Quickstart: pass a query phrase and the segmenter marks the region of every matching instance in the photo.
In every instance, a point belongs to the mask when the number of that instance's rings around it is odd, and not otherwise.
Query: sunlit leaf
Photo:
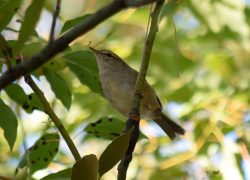
[[[74,180],[84,179],[85,180],[97,180],[98,178],[98,170],[99,166],[97,157],[93,154],[92,154],[84,156],[81,160],[80,160],[75,163],[72,170],[72,174],[71,179]]]
[[[98,73],[98,70],[95,57],[91,52],[87,51],[78,51],[66,55],[66,56],[63,57],[66,59],[66,63],[67,63],[71,71],[77,76],[81,83],[87,85],[92,91],[100,94],[103,95]]]
[[[3,4],[0,8],[0,31],[2,31],[8,24],[11,20],[14,15],[18,10],[20,8],[21,0],[9,0],[7,3]]]
[[[36,94],[34,93],[32,93],[28,95],[29,101],[29,106],[31,106],[27,109],[30,109],[26,112],[32,112],[33,110],[37,110],[44,111],[43,105],[42,104],[40,100]]]
[[[220,53],[215,54],[209,54],[206,58],[206,62],[205,60],[206,66],[209,70],[215,71],[214,72],[219,74],[224,77],[229,78],[233,76],[237,70],[234,60],[227,54],[222,53]]]
[[[25,60],[30,58],[42,49],[43,44],[40,42],[33,42],[35,43],[31,43],[27,44],[23,47],[21,52],[22,52],[23,57]]]
[[[148,179],[150,180],[165,179],[178,180],[183,179],[186,175],[187,171],[186,173],[185,168],[182,168],[182,165],[177,166],[171,167],[167,169],[158,169],[153,172]]]
[[[56,96],[63,104],[67,109],[69,109],[71,105],[71,100],[72,95],[68,85],[64,79],[58,74],[57,73],[44,68],[43,71],[46,78],[50,84],[52,89]]]
[[[38,110],[43,111],[43,106],[38,98],[36,94],[32,93],[28,95],[26,94],[22,88],[22,87],[17,84],[11,84],[5,88],[5,92],[7,93],[9,97],[17,103],[28,113],[32,113],[34,109],[35,110]]]
[[[250,7],[248,6],[247,6],[244,11],[247,23],[248,23],[249,26],[250,24]]]
[[[223,179],[222,173],[218,170],[207,170],[207,173],[210,179],[215,180],[219,180]]]
[[[85,128],[84,131],[86,131],[89,135],[94,136],[98,138],[110,140],[114,140],[116,138],[121,135],[125,127],[125,118],[123,121],[121,118],[111,117],[102,117],[97,121],[93,123],[88,124]],[[148,138],[142,133],[140,133],[139,138],[139,140],[144,138]],[[86,137],[88,137],[87,135]]]
[[[62,33],[63,33],[70,29],[71,28],[75,26],[81,22],[82,22],[88,18],[91,14],[86,14],[86,15],[72,19],[65,22],[62,28],[61,34]]]
[[[28,164],[27,158],[28,160],[29,152],[30,151],[26,151],[21,157],[15,171],[15,175],[17,175],[19,170],[20,169],[21,169],[28,165],[27,162]]]
[[[26,165],[28,165],[30,169],[30,172],[31,174],[40,169],[47,167],[49,163],[53,160],[58,151],[59,145],[59,135],[55,133],[48,133],[46,134],[45,134],[35,142],[35,144],[25,152],[25,156],[21,159],[21,164],[20,162],[17,168],[17,169],[22,168]],[[26,157],[26,161],[25,159]]]
[[[238,153],[235,154],[236,164],[239,170],[242,175],[244,174],[244,167],[242,165],[242,160],[243,162],[242,155]]]
[[[188,85],[184,85],[184,86],[178,89],[177,89],[167,96],[167,97],[169,101],[182,102],[187,102],[192,96],[194,92]]]
[[[71,180],[72,168],[67,168],[69,169],[66,169],[59,171],[56,173],[51,174],[42,178],[41,180],[60,180],[58,179],[63,180]]]
[[[125,123],[120,119],[112,117],[103,117],[96,122],[94,123],[90,123],[89,125],[85,126],[87,127],[83,130],[90,134],[104,139],[113,139],[119,136],[122,132],[125,126]]]
[[[111,169],[119,162],[126,152],[128,147],[130,136],[132,132],[133,128],[132,128],[129,130],[124,134],[115,139],[112,143],[108,145],[108,146],[102,154],[99,160],[99,173],[100,177],[104,174]]]
[[[209,121],[207,120],[200,120],[200,121],[196,123],[196,126],[193,133],[194,133],[195,139],[197,139],[201,137],[202,137],[202,136],[204,132],[204,127],[208,126]]]
[[[28,97],[22,88],[22,87],[17,84],[12,84],[10,85],[5,88],[5,92],[7,93],[9,97],[17,103],[21,105],[24,105],[27,101],[28,103]]]
[[[35,29],[35,27],[39,19],[42,8],[45,1],[46,0],[33,0],[31,5],[30,5],[26,11],[24,21],[21,26],[19,35],[15,50],[17,54],[22,48],[23,48],[23,46],[30,36],[34,33]]]
[[[64,69],[67,66],[65,62],[65,60],[60,54],[56,56],[42,66],[44,68],[48,69],[52,71],[57,72]]]
[[[0,116],[1,114],[0,122],[0,126],[3,130],[4,132],[4,136],[8,143],[11,150],[12,150],[13,147],[16,139],[17,133],[17,125],[18,127],[17,119],[15,115],[9,106],[7,106],[0,98]]]
[[[162,19],[164,17],[169,15],[170,13],[171,15],[176,8],[177,6],[177,1],[175,0],[169,0],[168,3],[163,6],[160,19]]]

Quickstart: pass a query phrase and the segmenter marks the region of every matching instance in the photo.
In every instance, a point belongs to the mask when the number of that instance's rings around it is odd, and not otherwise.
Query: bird
[[[105,98],[109,101],[113,108],[126,117],[128,117],[131,109],[134,92],[137,79],[138,75],[138,72],[127,64],[123,59],[113,52],[106,50],[98,50],[92,47],[88,47],[94,54],[96,58],[99,74],[101,84]],[[185,135],[185,130],[179,125],[162,112],[162,105],[155,91],[149,83],[145,80],[141,96],[140,114],[143,119],[151,119],[158,124],[167,135],[173,140],[179,135]]]

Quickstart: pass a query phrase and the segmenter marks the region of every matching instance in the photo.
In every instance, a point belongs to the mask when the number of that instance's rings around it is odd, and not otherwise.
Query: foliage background
[[[128,172],[128,179],[240,179],[250,179],[250,137],[249,89],[250,83],[250,2],[242,0],[207,0],[203,1],[193,0],[184,0],[170,6],[165,5],[162,14],[157,37],[153,51],[147,78],[156,90],[164,106],[164,111],[183,125],[187,132],[186,135],[172,142],[163,133],[153,122],[142,120],[141,129],[148,139],[143,138],[138,142],[133,160]],[[51,103],[56,113],[60,117],[73,139],[82,155],[95,154],[99,157],[110,141],[87,133],[83,130],[86,125],[96,121],[102,117],[111,115],[125,120],[106,102],[104,98],[81,83],[65,64],[65,53],[54,57],[55,66],[49,68],[61,75],[69,87],[72,94],[72,104],[68,110],[55,96],[43,74],[38,70],[35,74],[40,78],[36,81]],[[138,9],[130,9],[123,11],[106,21],[84,36],[72,43],[70,47],[71,51],[86,50],[89,43],[99,49],[109,49],[120,55],[128,63],[135,68],[139,68],[150,7],[146,6]],[[12,176],[24,150],[33,145],[43,132],[49,128],[53,129],[48,118],[43,112],[36,110],[28,114],[7,96],[6,92],[1,92],[1,99],[12,108],[18,118],[18,135],[12,153],[0,129],[0,174]],[[59,22],[56,27],[56,34],[59,35],[64,24],[68,20],[94,12],[101,7],[110,2],[106,0],[93,1],[89,0],[63,0],[61,9]],[[48,38],[55,1],[46,1],[40,20],[36,28],[37,36],[30,38],[25,47],[27,53],[25,58],[30,57],[44,45]],[[33,177],[40,178],[51,172],[56,172],[72,165],[74,161],[63,140],[60,143],[59,151],[53,162],[46,169],[36,172]],[[20,25],[16,20],[22,19],[30,1],[24,0],[18,12],[7,27],[18,30]],[[19,34],[5,29],[2,33],[7,40],[15,40]],[[113,170],[104,175],[102,179],[116,179],[116,167]],[[18,82],[27,93],[32,93],[30,89],[21,78]],[[5,66],[0,65],[2,71],[7,70]]]

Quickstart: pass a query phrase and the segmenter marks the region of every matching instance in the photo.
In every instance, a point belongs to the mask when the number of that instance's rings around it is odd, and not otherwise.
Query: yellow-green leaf
[[[18,39],[16,46],[15,52],[17,53],[21,50],[25,43],[32,34],[34,33],[36,25],[39,19],[42,9],[45,0],[33,0],[31,5],[30,5],[26,11],[24,21],[21,26]]]
[[[11,150],[12,150],[14,143],[16,139],[17,133],[17,125],[18,125],[16,116],[15,115],[9,106],[7,106],[0,98],[0,116],[1,114],[0,122],[0,126],[3,130],[4,132],[4,136],[7,141],[9,145]]]
[[[58,74],[57,73],[44,68],[43,71],[46,78],[49,82],[53,91],[58,99],[60,100],[67,109],[69,109],[71,105],[71,99],[72,95],[68,85],[67,84],[63,78]]]
[[[102,154],[99,160],[99,173],[100,177],[115,166],[121,159],[125,154],[127,150],[131,133],[132,133],[133,128],[132,128],[129,130],[124,134],[115,139],[105,150]]]
[[[49,174],[49,175],[42,178],[41,180],[70,180],[71,178],[72,168],[67,168],[69,169],[65,169],[57,172],[58,173]]]
[[[61,33],[63,33],[70,29],[71,28],[75,26],[79,23],[87,19],[91,14],[86,14],[86,15],[72,19],[65,22],[62,29]]]
[[[9,0],[9,1],[0,7],[0,31],[2,31],[8,24],[10,22],[12,18],[19,8],[21,3],[21,0]]]
[[[87,85],[92,91],[100,94],[103,95],[101,84],[100,82],[98,73],[98,69],[95,57],[91,52],[87,51],[78,51],[66,55],[64,56],[65,60],[69,67],[72,72],[77,76],[81,83]]]
[[[89,180],[97,180],[98,178],[98,161],[97,157],[93,154],[92,154],[84,156],[81,160],[80,160],[75,163],[72,170],[72,174],[71,179],[74,180],[82,180],[80,179]]]
[[[36,141],[34,145],[25,152],[24,156],[18,166],[16,172],[19,168],[23,168],[26,165],[28,165],[30,169],[30,172],[31,174],[40,169],[47,167],[48,165],[53,159],[57,153],[58,152],[59,144],[59,135],[56,133],[49,133],[45,134]]]

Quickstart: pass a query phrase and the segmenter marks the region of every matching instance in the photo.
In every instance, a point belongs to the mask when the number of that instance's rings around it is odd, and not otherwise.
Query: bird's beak
[[[90,50],[96,54],[98,54],[99,51],[93,48],[94,47],[89,47]]]

